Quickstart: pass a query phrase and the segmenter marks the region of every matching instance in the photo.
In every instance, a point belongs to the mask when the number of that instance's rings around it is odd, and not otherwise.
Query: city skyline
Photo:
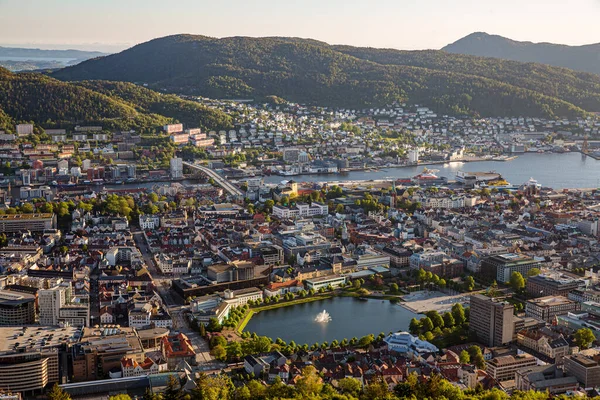
[[[198,34],[215,37],[240,36],[285,36],[311,38],[329,43],[414,50],[421,49],[438,49],[471,33],[481,31],[520,41],[547,42],[571,45],[580,45],[600,42],[600,33],[594,20],[600,9],[600,2],[596,0],[579,0],[577,8],[555,0],[545,2],[536,0],[527,2],[508,0],[500,6],[469,0],[457,0],[450,5],[441,0],[409,1],[345,2],[334,0],[324,3],[311,0],[300,4],[291,4],[265,0],[256,1],[252,4],[236,0],[223,4],[185,0],[174,5],[156,0],[120,2],[109,0],[100,3],[89,0],[61,0],[50,3],[39,0],[0,0],[0,45],[11,46],[51,48],[71,48],[115,52],[154,38],[181,33]]]

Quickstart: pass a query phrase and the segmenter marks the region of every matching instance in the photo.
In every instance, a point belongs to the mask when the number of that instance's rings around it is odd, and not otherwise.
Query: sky
[[[0,0],[0,45],[48,48],[74,48],[114,52],[154,38],[181,33],[199,34],[216,37],[237,36],[289,36],[311,38],[335,44],[403,49],[438,49],[470,33],[480,31],[501,35],[516,40],[580,45],[600,42],[600,0],[329,0],[111,0]]]

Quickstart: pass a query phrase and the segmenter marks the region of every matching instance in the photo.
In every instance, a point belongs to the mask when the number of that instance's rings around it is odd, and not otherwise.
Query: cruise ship
[[[430,169],[424,166],[424,170],[420,173],[412,178],[411,182],[420,186],[432,186],[447,185],[447,177],[438,177],[435,173],[439,171],[435,169]]]

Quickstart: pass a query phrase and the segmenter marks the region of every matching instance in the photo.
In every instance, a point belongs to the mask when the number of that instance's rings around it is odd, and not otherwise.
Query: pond
[[[330,342],[336,340],[340,341],[345,338],[349,340],[353,337],[359,338],[369,334],[377,335],[381,332],[386,333],[407,330],[410,322],[413,317],[419,318],[423,315],[416,314],[397,304],[393,304],[386,300],[369,299],[365,300],[349,297],[335,297],[327,299],[264,311],[254,315],[246,327],[246,331],[255,332],[260,336],[268,336],[274,340],[279,337],[287,342],[292,340],[299,344],[307,344],[311,345],[316,342],[321,343],[325,341]],[[325,309],[332,319],[328,322],[316,322],[314,318]]]

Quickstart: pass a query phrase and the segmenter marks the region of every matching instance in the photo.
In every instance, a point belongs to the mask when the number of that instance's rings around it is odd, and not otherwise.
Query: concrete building
[[[417,149],[412,149],[408,151],[408,162],[411,164],[417,164],[419,161],[419,150]]]
[[[505,345],[513,340],[514,328],[514,306],[505,302],[498,302],[491,298],[478,294],[470,295],[470,310],[469,327],[470,331],[476,333],[479,342],[490,347]]]
[[[573,376],[565,376],[562,370],[555,365],[542,365],[524,368],[516,371],[515,380],[516,389],[522,391],[528,391],[547,392],[552,395],[563,394],[570,391],[575,391],[579,385],[577,379]]]
[[[207,269],[207,277],[212,281],[217,283],[241,281],[253,279],[255,275],[255,265],[251,262],[235,261],[229,264],[220,264],[210,265]]]
[[[334,288],[338,287],[341,285],[345,285],[348,279],[344,276],[336,275],[330,275],[332,276],[327,276],[316,278],[308,279],[304,280],[304,281],[308,290],[313,289],[317,291],[322,288],[326,288],[330,285]]]
[[[40,289],[38,292],[39,314],[39,320],[41,325],[57,326],[58,325],[65,325],[81,327],[89,327],[90,311],[89,303],[78,303],[73,301],[70,283],[65,285],[60,285],[47,289]]]
[[[0,290],[0,326],[20,326],[35,324],[35,295],[7,290]]]
[[[176,133],[183,132],[183,124],[170,124],[163,126],[163,131],[164,131],[168,133]]]
[[[65,286],[57,286],[47,289],[41,289],[38,291],[39,313],[39,321],[41,325],[57,326],[59,323],[59,318],[60,308],[67,303],[67,298],[70,297],[70,290]]]
[[[295,206],[287,207],[279,205],[275,205],[273,208],[273,216],[282,219],[290,219],[300,217],[310,217],[323,215],[327,215],[328,211],[328,206],[324,204],[317,202],[313,202],[310,204],[298,202]]]
[[[283,161],[288,162],[297,162],[299,159],[300,150],[295,148],[288,148],[283,150]]]
[[[441,251],[426,251],[424,252],[412,254],[409,259],[410,269],[423,269],[444,278],[451,278],[456,277],[463,273],[464,269],[464,263],[450,257],[445,253]]]
[[[240,306],[246,304],[250,301],[262,301],[263,297],[263,290],[254,287],[242,289],[234,290],[226,289],[223,293],[224,300],[233,306]]]
[[[32,214],[18,214],[8,215],[10,214],[0,215],[0,232],[10,233],[11,232],[18,232],[28,230],[34,232],[42,232],[45,230],[56,228],[56,215],[51,213],[36,213]]]
[[[540,329],[524,329],[517,332],[517,342],[519,345],[546,356],[551,359],[557,364],[562,364],[563,359],[569,352],[569,344],[563,336],[552,331],[546,328]]]
[[[582,311],[575,313],[568,313],[565,315],[561,315],[557,317],[557,325],[566,327],[574,331],[576,331],[582,328],[590,328],[598,340],[600,340],[600,313],[596,311],[594,312],[586,312]],[[590,303],[583,303],[581,308],[588,308]]]
[[[144,350],[141,341],[134,328],[121,327],[110,325],[83,329],[80,336],[79,342],[74,344],[71,348],[72,355],[73,375],[73,381],[89,381],[99,379],[107,375],[111,369],[120,370],[121,366],[121,358],[128,357],[139,363],[143,362],[144,358]]]
[[[146,230],[146,229],[151,230],[157,229],[159,227],[160,223],[160,217],[156,215],[140,215],[139,218],[139,222],[140,228]]]
[[[390,257],[390,266],[396,268],[401,268],[406,267],[410,265],[410,258],[412,254],[412,251],[399,247],[387,246],[381,250],[383,254]]]
[[[592,388],[600,386],[600,368],[599,359],[597,356],[593,358],[582,354],[573,354],[564,358],[564,370],[566,374],[576,377],[578,381],[586,388]]]
[[[570,292],[574,290],[585,286],[585,281],[582,279],[558,272],[553,272],[549,273],[544,273],[527,278],[526,289],[529,297],[550,296],[563,296],[567,297]]]
[[[33,124],[19,124],[17,125],[16,126],[16,131],[18,136],[26,136],[34,133],[34,128]]]
[[[525,311],[526,316],[550,323],[554,321],[557,316],[565,315],[571,312],[575,312],[581,310],[581,303],[575,302],[562,296],[546,296],[540,298],[529,300],[526,303]]]
[[[61,328],[37,327],[14,327],[12,328],[0,328],[0,390],[4,391],[21,392],[29,395],[38,394],[45,388],[60,380],[60,371],[59,366],[60,352],[66,342],[71,344],[78,329],[69,327]]]
[[[525,277],[530,270],[534,268],[540,268],[540,262],[532,258],[522,254],[506,253],[507,254],[496,255],[486,258],[481,263],[481,273],[484,278],[490,281],[494,280],[505,283],[510,281],[511,274],[514,272],[519,272]]]
[[[175,178],[175,179],[184,177],[183,176],[183,161],[180,157],[170,158],[170,170],[171,178]]]
[[[512,380],[515,380],[516,372],[520,369],[537,365],[537,361],[536,358],[529,354],[516,355],[518,356],[509,355],[497,357],[487,361],[487,368],[486,372],[493,378],[500,382]]]

